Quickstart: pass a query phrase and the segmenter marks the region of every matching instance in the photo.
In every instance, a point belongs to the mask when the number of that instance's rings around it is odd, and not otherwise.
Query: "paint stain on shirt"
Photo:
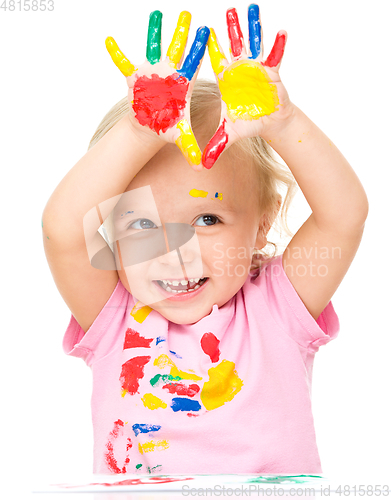
[[[146,393],[141,399],[145,407],[150,408],[148,409],[154,410],[160,408],[167,408],[167,404],[159,398],[156,396],[150,393]]]
[[[137,331],[129,327],[126,331],[123,349],[133,348],[138,347],[145,347],[150,348],[150,345],[153,340],[153,338],[145,338],[141,336],[140,335]]]
[[[235,364],[232,362],[227,360],[223,360],[215,367],[213,367],[208,370],[209,380],[205,382],[200,396],[203,404],[208,411],[219,407],[232,400],[237,393],[242,389],[243,382],[239,377],[235,369]]]
[[[130,359],[122,365],[122,368],[120,376],[121,386],[123,390],[122,395],[123,396],[127,393],[134,395],[138,391],[139,387],[139,380],[143,378],[144,374],[144,366],[150,361],[151,357],[149,356],[138,356]]]
[[[220,351],[218,347],[220,342],[213,333],[207,332],[202,336],[201,341],[201,347],[205,354],[207,354],[210,358],[212,363],[218,362],[219,360]]]
[[[152,440],[142,444],[140,442],[138,446],[138,447],[141,454],[147,453],[150,452],[157,450],[164,450],[168,448],[169,444],[167,440],[163,439],[163,440],[156,441]]]

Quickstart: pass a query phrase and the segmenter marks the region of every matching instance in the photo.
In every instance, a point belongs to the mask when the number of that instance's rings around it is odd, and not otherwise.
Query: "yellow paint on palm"
[[[177,127],[180,131],[180,135],[175,142],[187,160],[191,165],[196,165],[200,164],[201,160],[201,153],[194,135],[191,129],[187,120],[184,119],[178,122]]]
[[[227,360],[223,360],[215,367],[208,369],[209,381],[204,383],[200,396],[202,402],[207,410],[211,410],[219,407],[232,400],[237,393],[241,390],[243,383],[236,372],[234,363]]]
[[[198,376],[194,373],[190,373],[179,370],[170,358],[166,354],[162,354],[154,360],[154,365],[161,369],[167,366],[171,366],[170,375],[174,377],[179,377],[185,380],[194,380],[192,381],[202,380],[202,377]]]
[[[137,70],[130,62],[119,48],[115,41],[112,37],[108,37],[105,42],[108,51],[113,61],[118,68],[125,77],[130,76]]]
[[[149,452],[151,452],[157,450],[164,450],[168,448],[169,444],[167,440],[163,439],[158,441],[153,441],[153,440],[143,443],[144,444],[139,443],[138,448],[140,453],[143,454]]]
[[[158,408],[166,408],[167,404],[159,398],[150,393],[146,393],[141,399],[145,407],[150,408],[148,409],[154,410]]]
[[[201,197],[205,198],[207,196],[208,192],[202,190],[192,189],[191,191],[190,189],[189,195],[193,197]]]
[[[218,43],[215,32],[214,32],[213,28],[210,28],[210,33],[207,45],[208,47],[208,51],[212,66],[214,72],[217,75],[222,72],[224,68],[227,61],[226,60],[225,56],[221,50]]]
[[[218,80],[220,91],[222,96],[222,100],[226,103],[228,115],[233,122],[237,119],[249,120],[258,119],[263,116],[269,115],[275,111],[279,102],[276,85],[272,83],[265,69],[259,63],[250,61],[238,61],[230,66],[223,74],[222,78]]]
[[[171,62],[173,67],[177,68],[178,65],[182,57],[187,41],[191,18],[191,14],[186,11],[182,11],[179,17],[177,26],[173,36],[172,41],[167,51],[167,56]]]
[[[130,314],[137,322],[142,323],[148,316],[152,310],[152,308],[148,306],[145,306],[139,307],[140,302],[137,302],[133,308]]]

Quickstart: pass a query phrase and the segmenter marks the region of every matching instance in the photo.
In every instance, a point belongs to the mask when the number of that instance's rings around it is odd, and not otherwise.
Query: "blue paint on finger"
[[[261,29],[259,11],[259,6],[255,4],[251,4],[248,9],[249,38],[249,43],[252,56],[251,55],[250,59],[256,59],[260,55],[261,51]]]
[[[188,55],[185,60],[181,69],[176,72],[185,77],[189,80],[191,80],[196,72],[201,61],[204,55],[210,32],[209,28],[205,27],[200,27],[197,31],[196,36],[190,50]]]

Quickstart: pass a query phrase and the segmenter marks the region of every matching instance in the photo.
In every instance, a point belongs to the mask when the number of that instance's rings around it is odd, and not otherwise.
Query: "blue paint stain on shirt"
[[[161,427],[160,425],[146,424],[134,424],[132,427],[133,430],[135,435],[136,436],[141,433],[146,433],[159,431]]]
[[[166,340],[166,338],[162,337],[157,337],[156,340],[156,345],[157,345],[161,342],[167,341]]]
[[[183,411],[198,411],[202,408],[199,402],[188,398],[183,398],[177,397],[172,399],[171,407],[174,412]]]
[[[182,356],[179,355],[173,351],[169,350],[169,352],[178,358],[182,359]]]

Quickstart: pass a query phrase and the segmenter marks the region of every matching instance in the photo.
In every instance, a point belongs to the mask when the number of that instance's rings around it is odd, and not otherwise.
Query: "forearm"
[[[282,158],[289,167],[313,212],[313,217],[320,230],[345,231],[362,227],[366,219],[368,208],[368,201],[364,190],[356,174],[342,154],[325,134],[298,108],[294,106],[294,111],[286,126],[277,133],[264,138]]]
[[[133,127],[127,115],[123,118],[92,147],[75,165],[67,174],[53,192],[44,209],[43,218],[44,231],[50,238],[58,240],[62,238],[67,241],[72,242],[76,246],[84,243],[83,218],[91,209],[104,201],[123,193],[133,178],[158,151],[165,143],[160,138],[146,135]],[[109,213],[102,213],[103,221]]]

